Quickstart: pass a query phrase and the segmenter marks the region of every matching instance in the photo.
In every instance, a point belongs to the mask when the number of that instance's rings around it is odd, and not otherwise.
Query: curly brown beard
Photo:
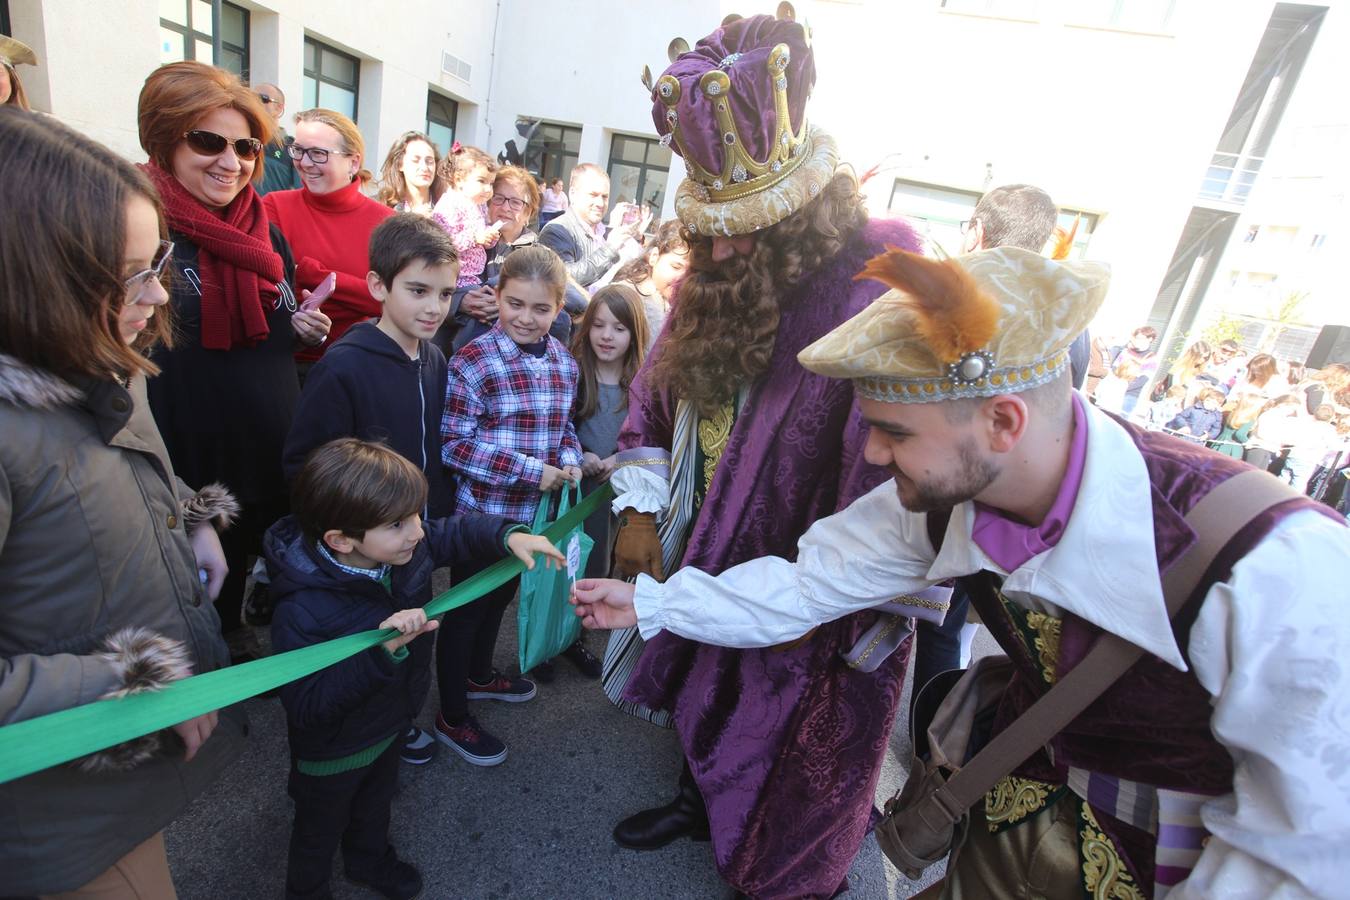
[[[687,234],[691,262],[674,302],[666,334],[651,365],[650,381],[695,404],[701,415],[712,415],[734,397],[739,387],[765,373],[773,353],[782,302],[803,279],[838,254],[849,239],[867,223],[867,212],[852,172],[839,171],[820,195],[790,217],[756,234],[751,254],[717,262],[712,261],[712,238]]]

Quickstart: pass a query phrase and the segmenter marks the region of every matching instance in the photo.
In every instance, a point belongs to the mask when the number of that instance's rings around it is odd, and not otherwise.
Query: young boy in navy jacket
[[[385,443],[420,468],[429,484],[429,500],[423,514],[430,518],[447,515],[453,507],[450,479],[440,459],[439,429],[447,378],[447,362],[440,349],[429,340],[447,315],[458,275],[459,259],[447,233],[423,216],[408,213],[391,216],[376,227],[370,239],[367,287],[384,308],[378,322],[357,323],[317,362],[308,375],[284,449],[283,463],[287,479],[293,482],[310,451],[333,439],[348,436]],[[413,727],[403,738],[402,759],[411,764],[424,764],[433,758],[435,743],[427,733]],[[431,664],[431,637],[410,646],[413,665],[422,670]]]
[[[428,669],[413,666],[406,645],[438,627],[420,608],[431,599],[431,572],[438,566],[515,554],[531,569],[535,552],[561,565],[564,558],[548,541],[497,515],[459,515],[422,523],[420,513],[427,501],[426,480],[414,464],[384,445],[344,437],[315,450],[297,476],[292,495],[293,514],[275,523],[265,538],[265,551],[277,605],[272,625],[273,647],[280,653],[376,628],[394,628],[400,633],[374,647],[281,688],[292,759],[288,790],[296,805],[288,855],[286,896],[292,900],[328,897],[332,854],[342,845],[346,877],[389,898],[408,900],[421,894],[422,880],[415,867],[399,860],[387,837],[402,736],[407,732],[428,688]]]

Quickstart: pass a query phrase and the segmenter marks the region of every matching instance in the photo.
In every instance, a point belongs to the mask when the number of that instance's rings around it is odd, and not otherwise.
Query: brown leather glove
[[[613,554],[613,575],[617,578],[632,578],[645,573],[659,581],[664,580],[661,545],[658,536],[654,514],[637,512],[634,508],[627,508],[619,515],[617,537]]]

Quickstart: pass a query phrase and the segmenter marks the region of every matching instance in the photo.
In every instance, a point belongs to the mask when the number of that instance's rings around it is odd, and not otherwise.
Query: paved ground
[[[657,852],[637,853],[617,848],[609,834],[614,821],[630,812],[668,800],[678,771],[679,753],[673,734],[618,712],[604,697],[597,685],[560,660],[557,679],[528,704],[477,703],[475,711],[483,725],[507,742],[511,756],[497,768],[475,768],[440,746],[437,759],[423,767],[404,766],[393,812],[393,840],[402,857],[417,865],[425,876],[427,900],[571,898],[725,898],[731,893],[715,872],[708,845],[681,841]],[[283,714],[276,700],[252,700],[247,705],[252,731],[246,754],[167,832],[168,850],[182,900],[282,897],[291,803],[284,792],[288,761]],[[908,898],[920,888],[890,868],[870,836],[850,872],[851,899]],[[878,790],[878,803],[897,789],[904,775],[898,762],[907,758],[908,737],[897,727]],[[515,671],[514,605],[508,612],[496,658],[500,669]],[[335,864],[334,891],[338,900],[375,896],[343,882]],[[590,635],[598,652],[602,637]]]

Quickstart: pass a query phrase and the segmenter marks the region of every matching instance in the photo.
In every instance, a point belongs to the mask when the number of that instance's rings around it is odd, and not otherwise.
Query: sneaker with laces
[[[428,733],[414,726],[402,737],[403,745],[400,754],[402,761],[414,765],[422,765],[432,760],[435,754],[435,741]]]
[[[568,659],[586,677],[596,679],[601,676],[602,668],[600,660],[586,648],[581,638],[580,638],[560,654]]]
[[[447,745],[471,764],[482,766],[494,766],[504,762],[507,756],[507,749],[503,742],[483,729],[472,716],[467,716],[462,723],[453,726],[447,723],[439,713],[435,725],[435,738]]]
[[[470,700],[497,700],[507,702],[525,702],[533,699],[537,693],[536,685],[528,679],[521,676],[506,676],[494,670],[491,678],[486,684],[479,684],[471,678],[467,679],[466,697]]]

